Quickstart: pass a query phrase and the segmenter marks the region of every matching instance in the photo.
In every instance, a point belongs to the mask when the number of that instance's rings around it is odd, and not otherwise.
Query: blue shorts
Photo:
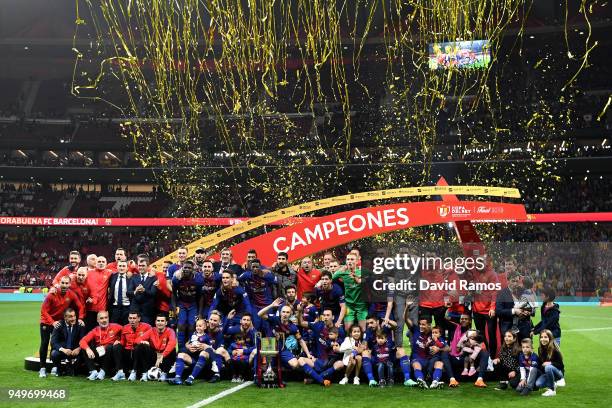
[[[415,363],[416,362],[420,364],[421,366],[421,370],[426,370],[429,364],[430,360],[425,358],[423,358],[415,357],[411,359],[411,365]]]
[[[178,319],[177,324],[180,325],[191,325],[195,324],[198,310],[197,305],[194,304],[190,305],[180,304],[179,307]]]
[[[290,351],[285,349],[279,352],[279,356],[281,360],[281,362],[286,368],[290,368],[290,366],[288,362],[293,359],[296,358]]]
[[[332,359],[316,359],[314,363],[314,370],[318,372],[322,372],[328,368],[332,367],[336,360]]]

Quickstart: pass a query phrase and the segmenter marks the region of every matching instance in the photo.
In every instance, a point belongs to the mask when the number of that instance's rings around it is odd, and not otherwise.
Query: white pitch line
[[[603,320],[612,321],[612,317],[608,317],[592,316],[583,316],[567,315],[563,315],[563,317],[570,318],[584,319]]]
[[[561,331],[564,332],[580,332],[597,331],[612,330],[612,327],[601,327],[597,328],[593,328],[575,329],[568,329]]]
[[[217,394],[202,400],[194,404],[187,407],[188,408],[197,408],[205,406],[210,404],[222,398],[238,391],[253,384],[253,381],[248,381],[239,385],[223,391]]]

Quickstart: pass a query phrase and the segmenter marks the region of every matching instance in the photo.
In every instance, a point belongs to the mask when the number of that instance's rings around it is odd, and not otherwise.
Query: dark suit
[[[231,263],[224,269],[228,269],[230,272],[239,276],[240,275],[244,272],[244,269],[239,264]],[[218,273],[216,272],[220,272],[222,264],[220,261],[215,261],[217,262],[213,262],[213,272]]]
[[[497,295],[496,302],[496,309],[495,311],[499,321],[500,331],[502,339],[505,332],[511,330],[513,323],[513,315],[512,310],[515,306],[515,300],[510,289],[507,287],[501,290]],[[519,331],[518,338],[519,341],[525,338],[530,338],[530,332],[532,327],[531,318],[518,319],[518,327]]]
[[[76,356],[68,356],[59,349],[62,348],[72,350],[79,347],[79,342],[86,333],[85,327],[81,326],[77,323],[69,330],[69,328],[65,321],[61,321],[60,326],[54,329],[51,336],[51,344],[52,348],[51,355],[51,359],[53,362],[53,366],[60,368],[62,360],[68,360],[67,371],[72,375],[80,358],[80,353]]]
[[[141,321],[149,324],[154,325],[156,311],[155,304],[157,288],[154,284],[157,280],[156,276],[145,275],[144,281],[139,273],[132,276],[129,292],[135,293],[134,294],[131,304],[131,310],[140,312],[141,316]],[[141,283],[144,288],[144,292],[136,292],[136,289]]]
[[[128,278],[127,275],[124,275],[125,282],[124,282],[126,293],[126,299],[123,299],[122,304],[115,305],[116,300],[115,297],[115,290],[120,274],[116,273],[111,276],[109,281],[108,308],[110,315],[110,323],[117,323],[124,325],[128,323],[128,314],[131,309],[131,305],[134,294],[131,285],[132,278]]]

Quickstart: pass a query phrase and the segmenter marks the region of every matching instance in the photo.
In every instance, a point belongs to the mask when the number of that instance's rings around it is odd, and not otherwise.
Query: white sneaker
[[[544,397],[549,397],[554,396],[556,395],[556,391],[551,389],[549,389],[541,395]]]
[[[174,363],[170,369],[169,372],[169,374],[174,374],[176,371],[176,363]]]
[[[340,385],[345,385],[347,384],[349,380],[346,376],[342,378],[339,382]]]
[[[104,380],[105,376],[105,372],[102,368],[101,371],[100,369],[97,375],[97,378],[95,379],[100,380]]]
[[[96,370],[92,370],[87,378],[91,381],[95,381],[97,379],[98,373]]]
[[[167,374],[163,372],[162,371],[159,378],[159,382],[166,382],[167,380]]]
[[[141,382],[148,382],[147,373],[145,373],[147,372],[143,373],[140,379]]]
[[[355,376],[353,380],[353,385],[360,385],[360,380],[359,376]]]
[[[132,381],[130,382],[136,381],[137,374],[136,371],[132,370],[130,373],[129,378],[128,376],[128,381]]]
[[[429,387],[431,389],[435,389],[441,387],[441,383],[438,381],[437,380],[433,380]]]
[[[120,370],[110,379],[113,381],[121,381],[126,379],[125,375],[123,371],[124,370]]]
[[[555,382],[556,387],[565,387],[566,385],[565,379],[563,378]]]
[[[219,372],[219,369],[216,363],[216,361],[213,361],[211,365],[211,371],[216,374],[220,373]]]
[[[47,376],[46,371],[46,367],[45,369],[44,367],[39,370],[39,378],[46,378]]]
[[[57,377],[58,375],[58,368],[56,367],[52,367],[51,374],[50,372],[51,376]]]

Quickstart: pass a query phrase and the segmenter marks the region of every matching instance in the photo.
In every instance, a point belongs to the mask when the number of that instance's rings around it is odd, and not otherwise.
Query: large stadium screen
[[[451,42],[433,43],[429,44],[429,68],[433,70],[439,69],[460,68],[484,68],[488,66],[491,60],[490,49],[488,40],[478,40],[474,41],[467,41]]]

